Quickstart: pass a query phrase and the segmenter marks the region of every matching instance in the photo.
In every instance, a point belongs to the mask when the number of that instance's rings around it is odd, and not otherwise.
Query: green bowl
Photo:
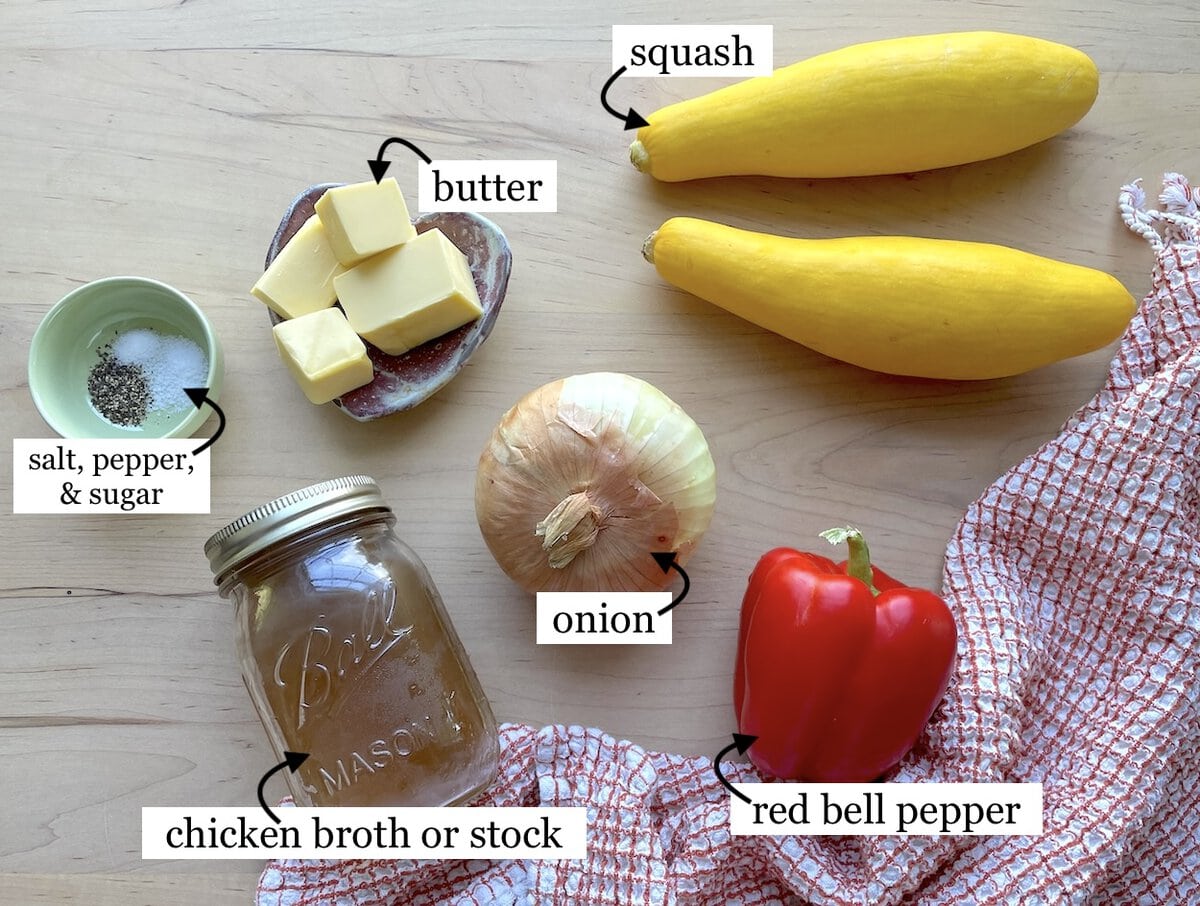
[[[61,299],[47,314],[31,340],[28,370],[29,384],[34,403],[49,426],[61,436],[69,438],[153,438],[188,437],[212,415],[210,408],[193,406],[151,412],[140,426],[118,426],[102,416],[91,403],[88,387],[89,374],[101,359],[101,350],[127,330],[150,328],[161,334],[186,337],[198,345],[208,359],[207,389],[214,402],[221,393],[224,370],[223,352],[211,324],[195,303],[176,289],[152,279],[118,275],[82,285]]]

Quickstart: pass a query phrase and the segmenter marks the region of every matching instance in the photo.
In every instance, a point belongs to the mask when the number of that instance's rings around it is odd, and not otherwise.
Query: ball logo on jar
[[[383,580],[364,595],[360,625],[348,634],[320,623],[304,631],[283,646],[276,657],[273,674],[274,682],[283,689],[296,683],[296,728],[304,726],[308,711],[335,703],[337,691],[347,678],[366,671],[398,641],[411,632],[411,624],[397,625],[395,585],[389,580]],[[334,640],[342,635],[340,643]]]

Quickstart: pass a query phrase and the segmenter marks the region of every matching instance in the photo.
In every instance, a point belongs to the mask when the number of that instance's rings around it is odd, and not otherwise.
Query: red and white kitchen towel
[[[504,725],[501,774],[482,805],[586,806],[589,810],[589,857],[584,861],[271,862],[259,881],[258,906],[419,906],[423,904],[610,904],[616,906],[723,906],[727,904],[960,904],[965,903],[1200,904],[1200,319],[1200,194],[1175,173],[1165,176],[1161,210],[1147,208],[1140,184],[1124,187],[1119,198],[1124,221],[1151,244],[1156,254],[1152,288],[1126,331],[1103,390],[1067,422],[1061,434],[996,481],[967,512],[947,547],[943,591],[960,624],[958,671],[923,741],[889,779],[897,781],[1043,781],[1045,834],[1037,837],[730,837],[727,791],[717,783],[709,760],[654,753],[585,727]],[[748,765],[728,764],[730,780],[758,780]]]

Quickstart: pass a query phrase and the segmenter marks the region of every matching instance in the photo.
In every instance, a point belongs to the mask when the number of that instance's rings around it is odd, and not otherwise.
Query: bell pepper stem
[[[873,580],[873,571],[870,560],[869,548],[861,531],[852,527],[841,527],[830,529],[820,533],[820,537],[834,544],[846,543],[849,551],[846,567],[847,575],[858,579],[867,585],[873,595],[878,595],[879,591],[875,586]]]

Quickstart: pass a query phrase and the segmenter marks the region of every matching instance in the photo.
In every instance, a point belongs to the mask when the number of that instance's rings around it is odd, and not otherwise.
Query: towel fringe
[[[1167,243],[1200,244],[1200,195],[1180,173],[1169,172],[1163,175],[1163,188],[1158,200],[1165,210],[1150,209],[1146,207],[1146,197],[1140,178],[1122,188],[1118,198],[1118,205],[1125,223],[1131,231],[1143,237],[1156,252],[1162,252]]]

